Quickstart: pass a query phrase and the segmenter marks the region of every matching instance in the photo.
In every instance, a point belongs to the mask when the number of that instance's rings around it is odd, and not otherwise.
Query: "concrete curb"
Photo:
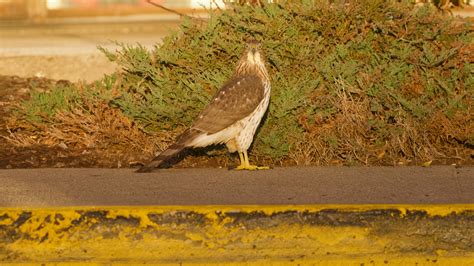
[[[0,264],[13,263],[105,264],[109,263],[184,264],[301,264],[312,263],[327,265],[383,265],[387,264],[418,265],[474,265],[474,205],[354,205],[258,206],[201,206],[93,207],[0,209]]]

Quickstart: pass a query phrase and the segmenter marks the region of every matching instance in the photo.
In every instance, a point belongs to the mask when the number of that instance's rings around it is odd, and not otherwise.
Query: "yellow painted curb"
[[[474,265],[474,204],[459,205],[326,205],[274,206],[157,206],[135,207],[81,207],[59,208],[0,208],[0,264],[55,263],[71,265],[121,263],[174,264],[257,264],[373,265],[395,264],[400,265]]]

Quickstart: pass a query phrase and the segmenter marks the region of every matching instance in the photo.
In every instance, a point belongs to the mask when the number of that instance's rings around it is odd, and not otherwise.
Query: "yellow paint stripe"
[[[418,209],[426,211],[431,215],[439,215],[443,216],[455,212],[460,212],[474,209],[474,204],[305,204],[303,205],[177,205],[143,206],[84,206],[62,207],[0,207],[0,211],[23,211],[28,210],[35,211],[47,211],[94,210],[129,211],[134,210],[150,210],[157,211],[162,213],[179,210],[189,210],[197,212],[233,211],[251,212],[256,211],[261,211],[268,214],[290,210],[301,211],[318,211],[326,209],[337,209],[349,211],[364,211],[376,209],[398,209],[402,211],[409,209]]]
[[[417,257],[400,257],[396,258],[388,257],[378,257],[374,256],[369,258],[356,257],[348,258],[329,259],[307,260],[276,261],[269,259],[254,262],[250,261],[232,262],[210,261],[212,262],[188,262],[190,263],[182,262],[167,263],[159,262],[145,262],[141,263],[127,262],[119,262],[115,261],[111,262],[83,262],[60,262],[48,263],[44,266],[55,265],[65,265],[78,266],[83,265],[94,266],[115,265],[113,266],[148,265],[173,266],[182,265],[216,265],[237,266],[244,265],[248,266],[259,265],[268,265],[272,266],[289,265],[295,266],[296,265],[336,266],[366,266],[379,265],[426,266],[439,266],[443,265],[456,266],[473,266],[473,260],[468,258],[440,258],[435,256]],[[38,266],[41,263],[9,263],[4,265]]]
[[[412,264],[455,263],[459,265],[474,265],[474,204],[453,205],[298,205],[276,206],[176,206],[102,207],[32,208],[0,208],[0,263],[52,262],[57,263],[108,263],[113,262],[134,263],[224,263],[232,265],[241,262],[259,264],[269,262],[276,264],[295,263],[327,263],[331,265]]]

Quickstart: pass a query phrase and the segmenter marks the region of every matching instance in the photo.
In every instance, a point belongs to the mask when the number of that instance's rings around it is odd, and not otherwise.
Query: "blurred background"
[[[75,81],[84,80],[88,82],[101,78],[104,74],[116,71],[116,66],[105,58],[97,49],[98,44],[110,50],[116,48],[115,41],[133,45],[139,43],[149,48],[160,42],[163,37],[178,28],[183,14],[199,17],[206,17],[206,9],[224,5],[221,0],[153,0],[154,5],[145,0],[0,0],[0,75],[16,75],[22,77],[42,77]]]
[[[101,78],[104,74],[116,71],[116,66],[105,58],[97,49],[98,44],[110,50],[116,48],[115,41],[133,45],[139,43],[150,49],[169,33],[178,29],[183,14],[199,17],[207,17],[207,9],[219,7],[224,9],[224,0],[152,0],[156,5],[151,4],[146,0],[0,0],[0,75],[27,77],[33,76],[74,81],[84,80],[88,82]],[[434,3],[439,6],[440,10],[446,10],[455,15],[472,16],[472,1],[448,0],[438,0]],[[261,0],[234,0],[239,3],[246,2],[258,4]],[[422,5],[429,0],[415,0]],[[459,7],[462,2],[465,8]]]
[[[5,20],[16,20],[20,19],[39,20],[49,18],[80,17],[109,16],[118,16],[140,14],[158,14],[163,11],[152,5],[147,0],[0,0],[0,19]],[[181,11],[187,12],[191,9],[199,9],[208,8],[214,5],[222,5],[222,1],[196,0],[156,0],[152,2],[168,8],[177,9]]]

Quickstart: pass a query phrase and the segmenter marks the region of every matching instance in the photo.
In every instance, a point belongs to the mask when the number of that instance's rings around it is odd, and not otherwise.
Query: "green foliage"
[[[474,35],[468,25],[439,14],[430,6],[416,7],[406,1],[363,0],[355,1],[305,1],[267,3],[262,8],[249,5],[239,6],[211,15],[208,23],[185,19],[179,32],[166,38],[151,51],[142,46],[121,45],[121,49],[114,52],[102,50],[110,60],[117,62],[123,69],[117,80],[108,78],[93,86],[102,93],[108,92],[103,87],[117,86],[118,95],[92,95],[110,100],[110,104],[121,109],[123,113],[139,123],[146,132],[171,130],[181,125],[189,125],[224,81],[230,76],[243,48],[245,38],[253,37],[263,42],[272,83],[272,99],[267,117],[254,142],[253,155],[276,160],[285,159],[305,146],[313,148],[309,154],[311,162],[327,164],[333,159],[345,161],[349,164],[364,162],[360,157],[368,158],[371,152],[381,148],[395,157],[427,159],[437,151],[432,148],[446,128],[431,127],[434,118],[442,114],[447,118],[466,117],[472,109],[473,81],[473,63],[466,57]],[[52,115],[58,109],[67,109],[70,104],[80,105],[81,101],[74,89],[57,88],[54,93],[36,94],[25,105],[28,119],[35,120],[38,114]],[[458,142],[472,142],[472,134],[466,133],[459,127],[472,127],[469,121],[461,119],[453,132]],[[329,150],[326,157],[316,151],[320,147]]]
[[[74,88],[66,86],[59,86],[44,92],[32,91],[31,98],[27,101],[23,102],[21,111],[25,117],[26,120],[32,122],[38,122],[47,121],[59,111],[70,111],[73,106],[76,106],[81,104],[82,99],[78,91]]]

